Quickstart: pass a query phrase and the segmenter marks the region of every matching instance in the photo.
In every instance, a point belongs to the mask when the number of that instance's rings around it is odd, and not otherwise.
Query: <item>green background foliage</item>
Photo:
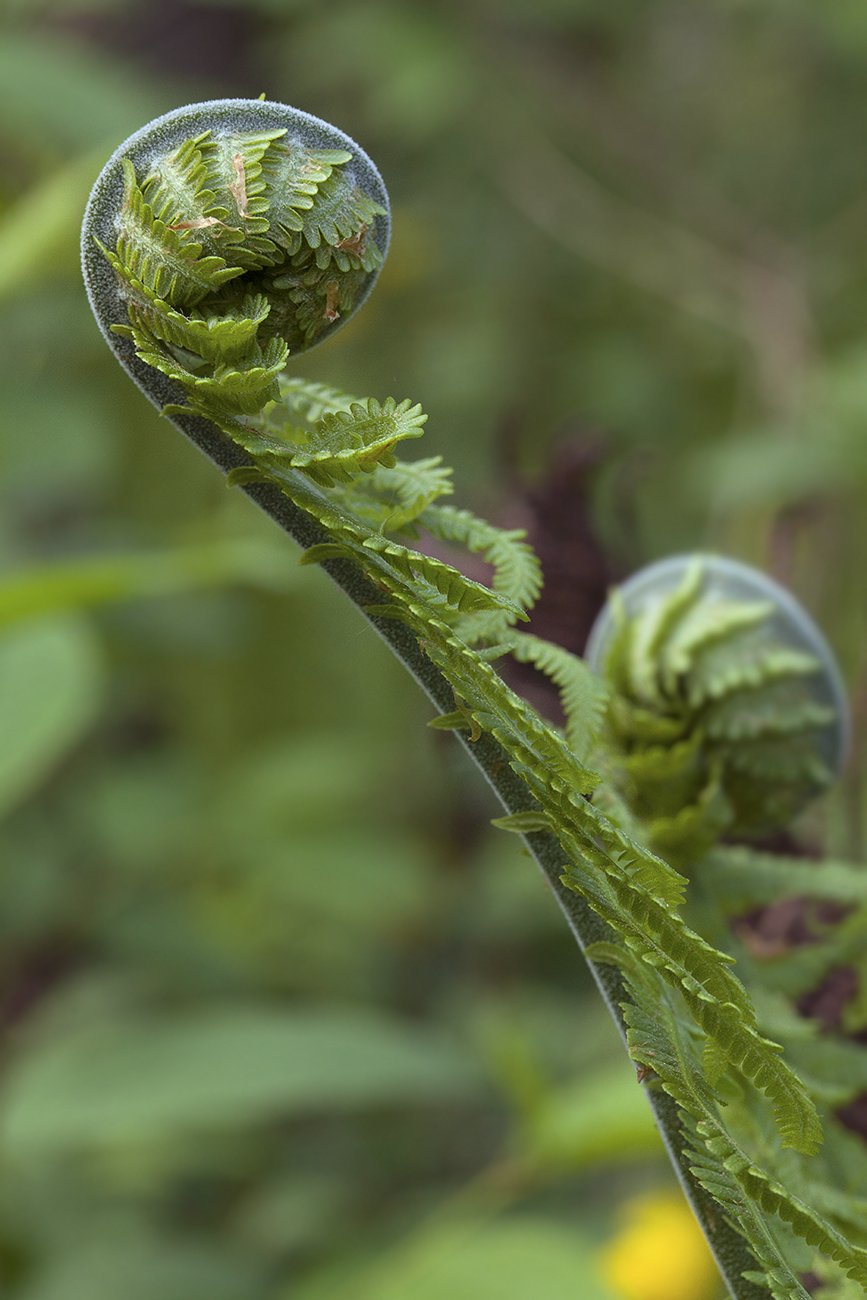
[[[856,698],[854,761],[826,809],[805,819],[803,839],[863,857],[864,546],[867,250],[863,137],[867,27],[856,0],[780,5],[768,0],[259,0],[245,4],[117,0],[6,0],[0,15],[0,735],[0,1003],[4,1049],[0,1104],[0,1290],[16,1300],[362,1300],[414,1294],[426,1300],[613,1298],[594,1270],[624,1198],[671,1184],[644,1100],[553,903],[513,838],[488,828],[498,811],[402,670],[337,593],[154,412],[118,369],[90,318],[76,261],[81,209],[102,162],[125,136],[159,113],[201,97],[265,94],[326,118],[356,138],[380,166],[394,204],[394,243],[380,282],[362,314],[294,371],[353,392],[418,400],[429,414],[424,451],[456,466],[457,502],[512,527],[528,520],[523,484],[538,482],[565,439],[596,456],[588,508],[615,575],[675,549],[716,547],[763,566],[793,587],[829,631]]]

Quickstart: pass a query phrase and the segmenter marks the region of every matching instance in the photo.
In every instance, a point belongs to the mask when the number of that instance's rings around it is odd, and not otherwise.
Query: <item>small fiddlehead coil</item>
[[[82,249],[85,277],[94,312],[115,353],[148,395],[162,406],[180,406],[216,421],[253,415],[278,396],[277,377],[287,360],[326,339],[357,310],[372,288],[387,249],[390,228],[386,190],[375,167],[354,142],[335,128],[293,108],[263,101],[221,100],[182,108],[151,123],[116,150],[96,184],[85,219]]]
[[[682,556],[648,567],[613,595],[588,644],[588,658],[607,678],[612,689],[606,728],[614,757],[610,778],[634,815],[648,825],[650,842],[662,855],[681,864],[700,855],[721,833],[756,836],[787,824],[806,802],[826,789],[840,765],[847,745],[847,704],[833,655],[813,622],[786,590],[748,566],[714,556]]]

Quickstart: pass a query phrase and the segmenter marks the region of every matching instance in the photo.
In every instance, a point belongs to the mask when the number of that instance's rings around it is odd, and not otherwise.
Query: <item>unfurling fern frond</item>
[[[613,600],[594,648],[595,661],[610,681],[614,694],[608,716],[608,739],[614,750],[613,778],[630,807],[649,822],[651,841],[663,853],[684,863],[697,861],[721,833],[758,834],[784,824],[809,800],[828,786],[840,751],[843,722],[839,689],[827,687],[826,650],[819,634],[786,593],[745,567],[711,557],[666,561],[631,580],[622,598]]]
[[[413,462],[397,461],[393,467],[378,466],[370,486],[383,501],[382,528],[389,532],[400,532],[415,524],[431,504],[443,495],[450,495],[454,490],[451,481],[452,469],[442,465],[442,456],[437,456]],[[387,498],[391,498],[391,509]]]
[[[385,193],[373,166],[340,133],[279,106],[235,103],[227,120],[203,126],[201,111],[183,110],[177,123],[112,161],[100,192],[116,204],[84,241],[90,286],[112,345],[152,398],[303,544],[302,562],[324,564],[379,627],[396,630],[393,646],[431,690],[441,711],[432,726],[461,731],[512,812],[496,824],[525,836],[580,934],[607,936],[588,950],[592,960],[621,968],[616,987],[632,1055],[675,1102],[655,1096],[670,1145],[688,1152],[687,1186],[705,1188],[748,1243],[756,1265],[752,1281],[780,1300],[803,1300],[805,1293],[784,1248],[794,1233],[852,1277],[867,1283],[867,1256],[843,1234],[865,1232],[855,1210],[842,1214],[823,1175],[834,1155],[814,1156],[822,1134],[813,1095],[826,1107],[848,1103],[867,1080],[867,1051],[853,1043],[828,1045],[811,1022],[798,1036],[792,1000],[839,960],[863,961],[867,892],[849,869],[838,866],[809,891],[810,869],[727,848],[706,852],[724,829],[758,829],[786,816],[829,780],[839,709],[816,693],[818,656],[781,638],[773,603],[715,591],[701,560],[642,610],[616,597],[603,654],[608,682],[566,651],[516,629],[540,593],[540,566],[523,532],[498,528],[439,499],[451,493],[450,473],[435,456],[409,465],[394,456],[398,442],[419,437],[425,416],[407,401],[364,399],[281,373],[286,359],[331,334],[369,292],[388,242]],[[835,933],[771,962],[741,951],[737,978],[725,950],[730,916],[772,898],[788,868],[790,887],[853,907]],[[507,651],[547,673],[561,691],[566,735],[512,691],[490,662]],[[406,545],[419,531],[483,557],[493,568],[491,587],[471,580],[444,559]],[[769,1033],[784,1038],[802,1079],[789,1068]],[[737,1251],[736,1295],[748,1258]],[[695,870],[688,894],[679,863]],[[756,1009],[748,993],[765,976]]]
[[[431,501],[452,492],[451,469],[441,465],[442,457],[433,457],[411,462],[394,459],[394,465],[376,464],[370,473],[347,482],[334,483],[330,494],[378,533],[401,533],[411,538],[419,536],[414,522]]]
[[[187,230],[208,229],[210,225],[223,225],[214,211],[216,195],[208,186],[208,169],[204,161],[201,147],[210,137],[210,132],[206,131],[193,138],[186,140],[175,150],[156,159],[142,181],[142,193],[157,218],[172,228]],[[228,209],[220,209],[219,218],[228,218]]]
[[[135,314],[140,323],[139,328],[118,326],[116,332],[134,340],[146,330],[154,339],[171,346],[175,357],[179,356],[178,350],[198,358],[212,366],[242,362],[255,351],[260,326],[269,314],[270,305],[262,295],[248,295],[223,315],[204,315],[194,310],[185,316],[154,295],[147,295],[148,301],[139,303]]]
[[[355,402],[348,408],[325,413],[307,429],[288,424],[276,429],[271,417],[258,425],[231,429],[236,442],[255,455],[260,465],[284,463],[288,466],[302,470],[315,482],[326,487],[337,481],[348,482],[355,475],[371,472],[377,464],[394,465],[393,449],[400,441],[419,437],[426,418],[420,407],[405,400],[399,404],[390,398],[381,404],[372,397],[365,402]]]
[[[730,915],[746,914],[760,905],[771,903],[786,896],[801,896],[853,905],[867,903],[867,872],[863,865],[813,860],[759,852],[745,846],[718,845],[708,854],[701,864],[698,879],[713,886],[716,902]]]
[[[740,1068],[771,1101],[783,1145],[808,1154],[815,1153],[821,1140],[821,1127],[816,1110],[804,1086],[778,1055],[782,1049],[757,1033],[751,1004],[743,987],[719,960],[719,954],[652,898],[628,883],[609,876],[614,898],[599,888],[588,873],[573,866],[565,873],[564,881],[585,897],[593,908],[609,923],[641,961],[656,970],[665,982],[680,994],[693,1017],[708,1037],[718,1042],[728,1062]]]
[[[269,204],[275,214],[271,226],[272,238],[290,254],[296,253],[301,246],[306,214],[314,207],[320,187],[328,181],[335,167],[341,167],[351,160],[351,154],[344,150],[311,150],[296,142],[270,151],[263,164],[263,172]]]
[[[299,377],[289,377],[284,372],[279,381],[281,404],[294,414],[313,424],[327,414],[334,414],[340,411],[347,411],[358,401],[357,397],[351,396],[332,386],[319,382],[312,382]],[[272,411],[271,418],[276,420],[277,416]]]
[[[350,182],[341,171],[335,170],[319,187],[312,207],[303,214],[302,237],[307,246],[315,251],[315,263],[322,270],[334,263],[338,270],[345,273],[352,269],[371,272],[382,263],[382,254],[373,240],[368,239],[368,233],[379,210],[378,205]]]
[[[512,631],[509,636],[509,650],[519,662],[531,663],[551,678],[560,690],[561,701],[566,720],[566,740],[580,762],[588,759],[603,725],[610,691],[604,681],[594,674],[585,661],[558,646],[526,633]]]
[[[780,1248],[774,1220],[791,1225],[800,1238],[840,1263],[846,1273],[864,1283],[867,1279],[867,1253],[851,1242],[819,1213],[763,1171],[727,1131],[718,1094],[707,1084],[699,1060],[697,1046],[668,990],[660,981],[657,971],[637,962],[632,953],[613,945],[596,945],[589,951],[594,960],[614,963],[627,972],[634,1001],[624,1009],[632,1058],[652,1071],[656,1086],[661,1086],[681,1107],[685,1153],[699,1182],[712,1194],[747,1239],[761,1269],[762,1282],[775,1294],[791,1300],[807,1295]]]
[[[281,340],[271,339],[262,350],[257,342],[236,362],[209,367],[210,373],[200,374],[190,370],[161,347],[159,341],[145,329],[130,327],[127,332],[135,344],[139,358],[166,376],[179,382],[186,389],[190,404],[187,408],[165,408],[170,412],[174,409],[186,410],[212,418],[223,427],[226,421],[242,415],[255,415],[267,402],[275,400],[278,392],[277,377],[286,363],[287,347]]]
[[[138,186],[132,164],[124,160],[124,203],[119,219],[119,233],[115,252],[100,244],[102,251],[122,281],[122,294],[130,301],[131,317],[136,303],[136,289],[140,284],[146,293],[165,300],[177,309],[189,309],[220,292],[225,284],[243,275],[243,267],[228,264],[224,256],[204,252],[202,242],[196,238],[195,229],[177,228],[157,218]]]
[[[532,548],[525,540],[525,530],[502,530],[475,516],[469,511],[441,505],[432,507],[420,516],[419,522],[442,540],[462,545],[472,553],[478,553],[494,567],[493,587],[515,605],[526,611],[532,608],[541,590],[542,580],[539,562]]]
[[[353,311],[370,286],[382,261],[380,220],[386,208],[346,170],[353,156],[348,150],[312,150],[281,127],[256,131],[203,131],[154,158],[141,176],[128,158],[123,158],[124,193],[115,248],[99,245],[119,278],[119,296],[127,302],[129,322],[113,321],[135,344],[140,359],[156,367],[187,390],[192,406],[201,413],[256,414],[267,400],[277,400],[276,388],[261,383],[260,367],[271,368],[280,348],[284,363],[288,350],[301,351],[320,340]],[[242,318],[254,328],[232,334],[226,322]],[[246,305],[253,301],[268,305],[251,312]]]

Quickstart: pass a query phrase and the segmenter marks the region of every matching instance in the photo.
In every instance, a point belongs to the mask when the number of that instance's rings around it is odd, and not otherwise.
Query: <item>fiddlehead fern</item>
[[[640,696],[631,701],[615,674],[615,698],[582,661],[517,629],[540,589],[538,563],[523,539],[440,501],[452,488],[438,457],[406,464],[394,455],[398,442],[419,437],[424,417],[409,401],[361,399],[281,374],[284,359],[325,339],[369,293],[388,240],[388,201],[375,168],[354,143],[332,128],[284,106],[250,101],[220,101],[171,113],[123,145],[99,179],[85,219],[83,254],[88,289],[98,321],[115,353],[150,399],[304,547],[304,561],[320,563],[354,600],[427,690],[440,712],[435,724],[455,730],[503,800],[508,813],[500,824],[523,835],[591,960],[591,969],[649,1082],[645,1085],[687,1192],[707,1231],[734,1296],[805,1296],[780,1244],[780,1224],[788,1224],[857,1278],[867,1279],[865,1255],[761,1163],[777,1139],[807,1158],[821,1139],[818,1115],[802,1081],[779,1058],[777,1046],[762,1035],[749,998],[724,955],[686,925],[678,913],[687,881],[588,797],[599,791],[596,757],[614,772],[631,745],[704,744],[711,727],[643,733],[641,727],[662,725]],[[507,652],[536,664],[561,687],[568,725],[565,734],[545,723],[500,677],[490,661]],[[443,560],[408,545],[422,529],[481,554],[495,566],[493,589],[471,581]],[[741,803],[714,767],[741,744],[723,720],[698,786],[684,788],[701,813],[701,794],[719,789],[740,818]],[[725,1111],[735,1095],[748,1099],[766,1126],[760,1156],[742,1147]],[[798,798],[824,781],[818,766],[800,766],[794,776]],[[779,678],[799,684],[813,672],[805,663]],[[715,823],[700,819],[693,843],[704,846]],[[819,730],[829,719],[807,711],[799,726]],[[618,720],[626,697],[633,734]],[[688,848],[689,837],[672,837],[674,853]]]
[[[755,570],[718,556],[673,557],[642,571],[613,596],[591,635],[587,656],[601,669],[612,690],[606,719],[610,776],[634,815],[648,823],[649,838],[657,852],[683,863],[698,859],[722,833],[754,836],[787,824],[803,805],[830,785],[847,746],[847,705],[833,657],[816,627],[788,593]]]
[[[218,421],[257,413],[267,401],[278,398],[277,379],[287,360],[326,339],[357,310],[372,288],[387,249],[390,229],[387,194],[375,166],[348,136],[306,113],[262,101],[224,100],[178,110],[155,122],[125,143],[102,171],[84,221],[88,234],[82,248],[86,280],[97,317],[118,357],[152,393],[154,368],[169,381],[160,386],[162,406],[181,405]]]

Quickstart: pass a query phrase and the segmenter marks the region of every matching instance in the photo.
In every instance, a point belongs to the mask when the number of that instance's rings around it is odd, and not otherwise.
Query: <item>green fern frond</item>
[[[772,1215],[791,1225],[798,1236],[838,1261],[851,1276],[866,1279],[867,1253],[854,1246],[816,1211],[751,1161],[725,1129],[716,1111],[716,1098],[699,1071],[695,1049],[665,991],[656,982],[656,971],[636,966],[635,957],[615,945],[596,945],[587,951],[592,960],[614,962],[626,972],[635,1003],[624,1007],[631,1053],[641,1063],[652,1068],[655,1076],[682,1108],[681,1118],[693,1173],[736,1222],[755,1253],[766,1280],[772,1276],[781,1296],[801,1296],[803,1288],[781,1253],[766,1218]],[[716,1073],[722,1060],[717,1054]]]
[[[660,660],[659,671],[666,691],[671,692],[677,689],[678,679],[692,672],[694,664],[700,655],[707,655],[711,649],[739,634],[757,628],[773,614],[773,607],[769,602],[757,601],[744,602],[715,600],[706,602],[694,601],[690,607],[683,610],[679,619],[672,627],[667,639],[657,648]]]
[[[677,589],[635,618],[622,611],[608,654],[607,684],[595,679],[581,659],[511,626],[532,606],[542,588],[538,562],[521,531],[502,530],[438,500],[452,489],[438,456],[407,465],[394,458],[397,442],[419,436],[425,416],[408,402],[357,400],[330,387],[280,375],[287,353],[321,339],[366,291],[383,252],[376,239],[379,204],[356,187],[348,150],[314,151],[276,131],[193,136],[139,179],[128,163],[117,248],[106,252],[130,320],[113,322],[145,362],[181,386],[189,408],[217,424],[254,462],[235,471],[230,481],[274,484],[324,530],[302,563],[355,563],[382,591],[368,613],[402,620],[454,690],[456,707],[430,724],[498,741],[531,806],[494,824],[562,850],[562,878],[607,925],[612,939],[588,955],[620,966],[630,1000],[624,1008],[631,1052],[679,1106],[695,1176],[747,1238],[757,1260],[756,1276],[772,1295],[803,1300],[804,1293],[779,1244],[789,1229],[865,1282],[867,1257],[843,1235],[866,1230],[853,1210],[848,1221],[822,1189],[827,1150],[814,1164],[777,1155],[772,1123],[790,1152],[814,1153],[822,1136],[813,1096],[831,1107],[846,1103],[867,1076],[867,1052],[855,1043],[830,1045],[809,1027],[797,1038],[792,1000],[841,959],[862,967],[867,891],[842,865],[813,894],[859,905],[834,933],[772,962],[745,950],[739,968],[748,986],[767,968],[763,1020],[726,955],[689,927],[679,914],[688,881],[674,868],[681,860],[695,867],[700,912],[706,934],[727,935],[727,919],[745,897],[752,907],[808,879],[803,863],[787,883],[771,863],[723,849],[696,863],[725,825],[761,825],[828,780],[812,740],[830,715],[809,693],[817,661],[776,642],[766,604],[708,600],[699,562]],[[565,737],[510,690],[490,662],[506,651],[546,672],[560,689],[567,721]],[[449,564],[403,544],[416,525],[494,565],[493,589],[471,581]],[[797,1078],[767,1033],[781,1022]],[[755,1118],[762,1142],[742,1133]],[[592,753],[606,780],[587,766]],[[770,1153],[764,1170],[755,1149]]]
[[[240,363],[256,349],[259,327],[270,312],[270,305],[263,295],[249,295],[224,315],[203,315],[194,311],[186,316],[154,296],[149,307],[139,304],[129,310],[133,323],[144,327],[154,339],[158,339],[174,349],[179,348],[211,365]],[[124,327],[115,327],[115,332],[124,332]]]
[[[862,865],[823,861],[819,863],[803,859],[761,853],[743,846],[727,846],[719,845],[709,854],[701,865],[699,878],[713,888],[716,899],[731,914],[743,913],[786,896],[802,896],[845,903],[867,903],[867,872]]]
[[[558,804],[566,791],[577,798],[591,791],[599,783],[599,777],[577,761],[563,739],[542,722],[535,710],[508,688],[490,665],[469,649],[442,620],[434,616],[419,628],[427,654],[442,670],[456,692],[466,701],[468,709],[479,727],[499,739],[510,755],[513,768],[527,778],[533,792],[544,786],[546,779],[556,783]]]
[[[745,989],[727,967],[730,960],[689,929],[664,900],[658,898],[639,882],[630,881],[609,867],[602,887],[598,872],[587,867],[600,865],[589,852],[574,852],[575,862],[565,868],[563,883],[584,896],[641,959],[661,973],[666,982],[683,994],[687,1000],[696,999],[710,1006],[728,1009],[722,1012],[724,1019],[734,1012],[739,1022],[752,1030],[755,1025],[755,1013]],[[776,1045],[771,1058],[778,1064]]]
[[[437,559],[409,549],[397,543],[382,537],[371,537],[364,542],[365,548],[385,557],[396,570],[406,578],[421,577],[447,600],[451,607],[461,612],[469,612],[495,609],[515,618],[524,617],[519,609],[514,606],[501,594],[471,580],[454,568]]]
[[[387,532],[399,532],[416,522],[427,508],[440,497],[452,494],[451,467],[443,466],[441,455],[412,462],[397,461],[393,467],[378,466],[370,484],[371,489],[385,499],[383,527]],[[390,497],[392,504],[391,509],[387,503]]]
[[[703,1188],[710,1193],[745,1237],[760,1269],[746,1275],[751,1280],[767,1288],[775,1300],[809,1300],[809,1295],[782,1253],[761,1206],[755,1203],[728,1167],[723,1157],[712,1152],[705,1143],[697,1121],[687,1112],[682,1112],[681,1119],[687,1141],[685,1153],[690,1161],[690,1170]]]
[[[622,666],[623,686],[637,701],[652,707],[659,704],[661,698],[658,680],[658,661],[662,647],[685,614],[692,608],[700,590],[701,578],[701,567],[694,562],[687,571],[679,587],[666,598],[658,601],[641,612],[628,628],[625,610],[617,605],[617,620],[626,636]]]
[[[758,1168],[741,1152],[720,1124],[705,1120],[697,1122],[697,1131],[710,1151],[721,1158],[726,1168],[752,1200],[767,1213],[774,1214],[792,1226],[799,1238],[839,1263],[847,1274],[863,1286],[867,1286],[867,1252],[853,1245],[815,1211],[790,1192],[766,1172]]]
[[[267,218],[271,205],[263,172],[263,160],[275,142],[283,139],[286,134],[285,128],[239,135],[215,134],[202,144],[202,154],[206,169],[208,187],[213,191],[217,204],[230,213],[233,225],[241,224],[246,230],[261,233],[268,230],[269,224]]]
[[[348,410],[339,410],[324,414],[315,426],[325,437],[329,437],[335,444],[350,440],[357,441],[357,445],[366,446],[389,439],[394,444],[403,439],[420,437],[423,426],[427,419],[420,405],[411,403],[408,398],[397,404],[392,397],[381,404],[374,398],[370,398],[364,403],[356,403]]]
[[[534,604],[542,585],[540,566],[533,550],[525,541],[525,530],[501,530],[467,511],[444,505],[433,504],[418,514],[417,521],[436,537],[448,543],[461,545],[472,553],[480,553],[486,562],[494,566],[493,587],[516,608],[525,613]],[[516,618],[485,614],[475,614],[459,622],[456,631],[468,645],[479,641],[508,643],[506,632]]]
[[[342,150],[309,150],[297,142],[290,142],[269,151],[262,167],[266,192],[272,214],[272,237],[290,254],[296,253],[301,245],[305,216],[313,206],[319,186],[329,179],[335,167],[339,167],[350,161],[351,155]]]
[[[555,645],[523,632],[512,632],[510,650],[518,661],[531,663],[549,676],[559,689],[563,709],[566,719],[566,740],[580,762],[587,761],[602,728],[610,692],[605,682],[592,672],[584,660]]]
[[[524,612],[532,608],[543,586],[539,562],[533,550],[525,540],[525,530],[502,530],[475,516],[469,511],[445,505],[432,506],[419,517],[419,522],[441,540],[462,545],[472,553],[482,554],[484,560],[494,566],[493,587]]]
[[[152,209],[142,196],[131,164],[124,159],[124,201],[119,220],[119,233],[116,253],[103,249],[105,254],[125,283],[133,276],[157,296],[182,309],[193,307],[227,283],[243,274],[243,267],[227,265],[225,258],[218,256],[202,256],[202,243],[196,240],[193,232],[177,231],[155,217]]]
[[[334,321],[351,311],[357,296],[369,275],[364,269],[352,268],[343,273],[336,267],[321,268],[316,265],[310,249],[305,246],[278,275],[274,275],[269,282],[272,289],[285,297],[293,306],[293,333],[287,337],[297,347],[308,347],[320,337]]]
[[[207,187],[208,169],[203,158],[202,147],[210,137],[210,131],[205,131],[198,136],[184,142],[174,152],[156,159],[142,181],[141,188],[144,200],[150,205],[155,217],[170,226],[206,230],[210,221],[221,227],[225,226],[229,215],[228,209],[224,208],[215,213],[215,193]]]
[[[727,694],[743,690],[754,691],[779,681],[789,681],[792,689],[803,688],[804,680],[819,671],[821,665],[813,655],[794,651],[770,642],[767,632],[760,625],[739,633],[729,642],[720,642],[704,647],[694,660],[690,676],[688,695],[691,707],[698,708]]]
[[[772,1276],[781,1296],[801,1296],[804,1289],[783,1256],[766,1217],[770,1215],[792,1224],[798,1234],[843,1263],[855,1275],[861,1275],[867,1256],[843,1237],[812,1208],[788,1192],[749,1159],[724,1128],[717,1112],[717,1101],[698,1067],[695,1045],[682,1031],[686,1028],[670,1002],[670,995],[657,984],[654,971],[638,968],[632,956],[613,945],[594,945],[588,954],[595,960],[608,961],[621,966],[628,975],[634,1003],[624,1008],[631,1054],[650,1069],[681,1107],[681,1120],[693,1173],[743,1232],[767,1278]]]
[[[694,1119],[714,1115],[720,1095],[708,1082],[700,1065],[692,1028],[673,1001],[671,992],[654,969],[643,963],[635,953],[619,944],[598,941],[586,949],[589,960],[616,965],[623,973],[630,989],[631,1001],[623,1006],[630,1054],[633,1060],[651,1070],[660,1086]]]
[[[676,590],[647,600],[632,616],[616,596],[612,603],[615,625],[604,668],[614,692],[608,712],[607,738],[613,751],[612,778],[635,815],[648,821],[651,845],[683,865],[693,865],[724,830],[754,834],[785,824],[803,804],[827,786],[831,778],[816,738],[836,725],[836,711],[814,697],[812,680],[822,667],[814,655],[782,645],[773,620],[775,607],[767,600],[735,600],[722,597],[706,584],[700,557],[690,565]]]
[[[318,185],[312,206],[302,213],[304,240],[311,249],[318,250],[324,246],[333,250],[328,261],[340,251],[347,253],[353,249],[368,249],[364,234],[383,210],[376,202],[356,187],[344,172],[335,170]],[[364,252],[358,251],[355,259],[364,262]]]
[[[303,470],[313,481],[328,487],[336,481],[349,481],[356,475],[372,471],[377,464],[394,465],[393,449],[399,441],[419,437],[427,417],[418,405],[412,405],[407,399],[397,404],[391,397],[383,403],[371,398],[364,402],[353,402],[348,410],[342,408],[327,412],[308,429],[285,424],[281,430],[275,430],[270,418],[261,426],[233,431],[235,440],[266,463],[284,462],[293,468]]]
[[[291,462],[291,455],[266,453],[257,457],[261,472],[276,483],[298,504],[326,527],[378,584],[406,601],[406,619],[427,634],[432,626],[443,627],[438,617],[448,610],[460,611],[500,609],[510,614],[515,613],[501,595],[467,578],[457,570],[432,557],[411,550],[365,527],[333,499],[326,498],[311,479],[307,465],[303,474]],[[255,447],[256,435],[237,425],[232,433],[242,445]],[[405,413],[412,420],[418,420],[417,407]],[[438,608],[434,602],[438,596],[444,598],[444,608]]]
[[[811,700],[801,698],[790,690],[788,683],[777,683],[761,691],[738,692],[727,696],[706,710],[703,716],[703,730],[709,739],[737,743],[763,736],[787,737],[824,726],[835,719],[835,710]]]
[[[197,377],[189,388],[193,403],[205,414],[221,407],[230,413],[255,415],[265,403],[278,397],[277,377],[285,365],[289,347],[280,339],[271,339],[260,349],[243,361],[216,366],[210,378]]]
[[[311,346],[351,313],[382,261],[376,223],[386,210],[344,171],[352,155],[346,150],[311,150],[288,138],[286,128],[243,133],[231,130],[198,133],[166,154],[156,156],[140,180],[130,160],[123,159],[124,197],[117,221],[118,237],[115,249],[99,246],[121,282],[121,295],[129,306],[130,324],[111,322],[136,342],[135,330],[148,334],[140,358],[186,387],[192,408],[223,425],[227,414],[254,415],[278,396],[272,381],[276,357]],[[250,301],[267,302],[268,309],[249,310]]]
[[[593,859],[605,873],[629,880],[639,891],[647,893],[666,908],[677,909],[683,902],[687,880],[668,863],[654,854],[642,844],[629,836],[620,827],[609,824],[594,804],[589,814],[579,807],[578,821],[584,823],[582,827],[583,840],[578,839],[585,856],[590,856],[590,846],[595,843],[603,845],[606,857]]]
[[[667,984],[679,992],[698,1025],[725,1050],[730,1063],[739,1067],[772,1102],[775,1121],[784,1146],[812,1155],[821,1141],[821,1127],[816,1109],[801,1081],[778,1056],[781,1048],[756,1032],[753,1007],[742,985],[722,963],[718,952],[692,931],[666,907],[631,882],[608,875],[609,890],[600,890],[594,876],[574,864],[564,873],[564,883],[581,893],[641,960],[657,970]]]
[[[691,707],[697,709],[711,701],[735,692],[747,692],[785,680],[809,677],[817,672],[819,665],[814,655],[784,647],[770,648],[766,641],[750,644],[741,637],[736,656],[727,653],[715,660],[709,657],[699,657],[692,670],[689,681],[689,702]]]
[[[405,530],[432,501],[453,491],[450,468],[442,466],[442,457],[433,457],[410,462],[394,459],[392,466],[379,461],[360,477],[356,476],[332,484],[333,496],[379,532],[396,532]],[[270,432],[280,430],[283,412],[300,416],[314,427],[328,415],[352,416],[353,407],[362,406],[357,399],[329,386],[298,379],[287,379],[284,374],[280,380],[281,405],[268,410],[263,426]],[[418,407],[408,413],[414,428],[420,428],[423,418]],[[304,445],[317,436],[313,430],[304,430]],[[394,427],[387,426],[386,441],[391,443]],[[299,440],[299,431],[293,427],[295,441]],[[388,404],[378,412],[381,420]]]
[[[232,256],[245,270],[260,269],[283,259],[269,237],[268,201],[264,194],[262,160],[267,151],[286,134],[285,128],[266,132],[235,135],[205,133],[182,144],[174,153],[156,160],[142,183],[143,196],[158,217],[174,229],[194,231],[207,252]]]
[[[293,413],[314,424],[327,414],[334,414],[340,411],[348,411],[359,399],[343,392],[332,386],[296,377],[289,377],[284,373],[280,379],[280,401]]]
[[[193,374],[162,349],[154,338],[146,331],[132,328],[130,332],[141,359],[185,387],[193,410],[210,418],[224,427],[227,417],[257,413],[265,403],[278,397],[277,376],[285,365],[288,349],[281,339],[272,339],[262,350],[257,347],[253,355],[236,364],[215,367],[212,376]]]

